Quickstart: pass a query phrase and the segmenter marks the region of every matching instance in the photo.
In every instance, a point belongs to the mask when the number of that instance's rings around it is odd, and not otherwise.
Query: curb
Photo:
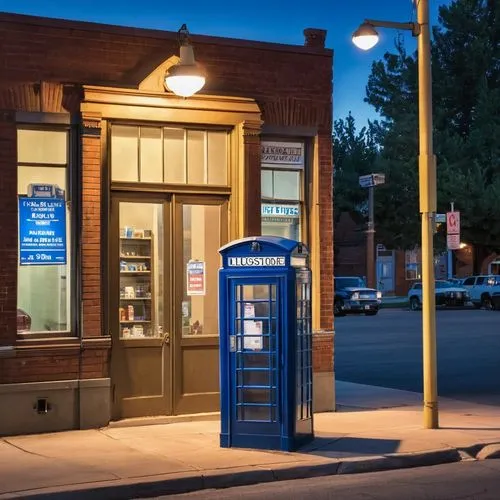
[[[90,497],[94,500],[127,500],[133,498],[143,498],[186,493],[208,489],[216,489],[251,485],[261,483],[336,475],[356,474],[419,467],[458,462],[464,459],[462,450],[454,448],[424,452],[393,454],[361,459],[341,460],[311,464],[297,463],[293,465],[279,464],[269,467],[254,466],[250,468],[241,468],[226,470],[205,471],[196,473],[184,473],[158,476],[154,479],[150,478],[127,479],[114,481],[107,481],[75,485],[20,491],[16,493],[0,494],[0,500],[12,499],[63,500],[86,500]],[[496,458],[500,445],[496,444],[483,444],[467,448],[477,450],[474,454],[478,459],[484,450],[487,450],[482,458]]]

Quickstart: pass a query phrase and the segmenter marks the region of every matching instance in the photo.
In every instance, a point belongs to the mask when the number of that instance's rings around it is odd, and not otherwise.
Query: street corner
[[[500,459],[500,442],[494,443],[486,445],[477,453],[476,458],[478,460],[496,459]]]

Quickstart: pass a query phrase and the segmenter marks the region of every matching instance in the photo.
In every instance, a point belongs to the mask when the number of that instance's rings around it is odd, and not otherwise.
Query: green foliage
[[[462,239],[484,249],[500,251],[500,3],[496,0],[455,0],[448,6],[440,7],[439,26],[435,28],[432,51],[433,63],[433,91],[434,147],[437,158],[438,213],[447,211],[452,201],[461,213]],[[391,248],[410,248],[420,243],[420,219],[418,205],[418,121],[417,54],[408,55],[402,43],[397,41],[395,53],[385,54],[384,59],[373,64],[367,87],[366,101],[375,107],[382,117],[382,122],[370,124],[370,137],[379,147],[379,154],[371,157],[366,166],[356,163],[359,172],[378,171],[386,173],[386,185],[376,188],[376,217],[377,239]],[[360,199],[356,196],[352,199],[355,204]],[[340,197],[341,183],[337,188]],[[349,206],[344,200],[341,206]]]
[[[359,176],[367,174],[372,172],[371,168],[377,153],[372,133],[369,127],[364,127],[357,133],[354,119],[350,113],[345,119],[335,120],[333,137],[334,151],[334,206],[337,219],[342,212],[347,212],[364,214],[366,207],[367,192],[359,186]]]

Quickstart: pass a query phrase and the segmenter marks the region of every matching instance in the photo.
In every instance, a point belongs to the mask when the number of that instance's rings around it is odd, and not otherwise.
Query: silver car
[[[455,285],[454,283],[444,280],[437,280],[435,283],[435,300],[436,306],[466,306],[470,301],[470,296],[468,291],[464,287]],[[414,311],[419,310],[422,305],[422,286],[421,282],[415,282],[408,292],[408,297],[410,309]]]

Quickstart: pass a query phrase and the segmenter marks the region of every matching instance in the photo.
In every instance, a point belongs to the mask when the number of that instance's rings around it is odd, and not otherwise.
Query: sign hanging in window
[[[55,185],[41,184],[30,184],[27,191],[30,196],[19,196],[19,253],[20,265],[65,265],[67,261],[66,236],[66,210],[64,196],[64,191]]]

